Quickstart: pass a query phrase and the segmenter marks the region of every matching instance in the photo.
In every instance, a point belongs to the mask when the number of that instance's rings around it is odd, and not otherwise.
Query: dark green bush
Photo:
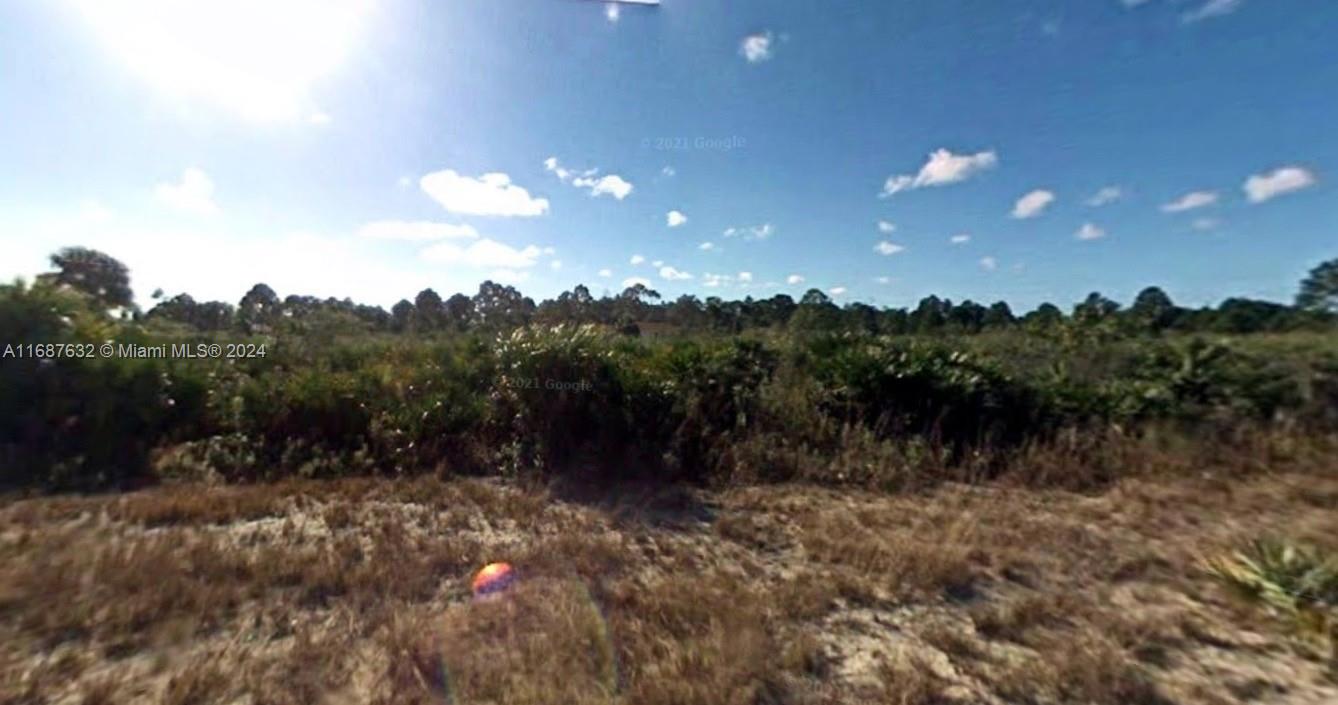
[[[1011,446],[1047,431],[1056,420],[1043,395],[1003,374],[997,367],[976,356],[938,346],[901,343],[891,339],[842,336],[814,341],[809,348],[807,365],[826,391],[822,410],[842,420],[861,423],[888,437],[926,437],[960,452],[970,446]]]

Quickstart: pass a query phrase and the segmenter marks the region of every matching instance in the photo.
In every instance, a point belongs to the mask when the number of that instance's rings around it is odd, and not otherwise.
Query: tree
[[[478,292],[472,301],[475,316],[482,324],[496,328],[523,325],[527,323],[535,308],[533,301],[525,297],[513,287],[500,285],[488,280],[481,284]]]
[[[987,310],[983,318],[983,323],[986,328],[1003,328],[1011,326],[1017,321],[1011,309],[1007,303],[1003,301],[998,301],[991,305]]]
[[[464,331],[473,318],[473,301],[462,293],[455,293],[445,303],[445,311],[448,321],[459,331]]]
[[[1159,332],[1171,326],[1176,318],[1177,310],[1169,296],[1159,287],[1151,286],[1142,290],[1136,297],[1129,310],[1129,314],[1136,326],[1144,330]]]
[[[797,308],[789,323],[791,328],[801,331],[833,331],[840,327],[842,320],[841,311],[824,292],[815,288],[809,290],[803,295]]]
[[[406,299],[402,299],[391,308],[392,328],[399,333],[409,329],[415,313],[415,308],[413,304]]]
[[[1052,303],[1044,302],[1023,317],[1023,324],[1033,331],[1052,329],[1063,323],[1064,315],[1060,309]]]
[[[257,283],[243,296],[238,305],[238,319],[247,329],[251,329],[258,324],[264,324],[270,322],[279,314],[280,302],[278,297],[274,290],[264,283]]]
[[[920,301],[915,311],[910,314],[910,328],[917,333],[934,332],[940,330],[945,324],[947,320],[947,314],[953,309],[950,300],[942,300],[935,296],[931,295]]]
[[[1338,313],[1338,257],[1322,263],[1313,268],[1301,283],[1295,302],[1297,307],[1305,310],[1332,313]]]
[[[437,330],[442,327],[445,316],[445,308],[441,298],[432,288],[427,288],[417,294],[414,301],[414,326],[417,331],[426,332]]]
[[[51,263],[58,271],[44,276],[45,280],[72,288],[88,295],[105,308],[130,308],[133,304],[133,293],[130,286],[128,268],[122,263],[109,255],[96,250],[80,247],[67,247],[50,256]]]
[[[1084,301],[1074,307],[1073,318],[1078,322],[1086,324],[1098,323],[1117,313],[1120,307],[1118,303],[1105,297],[1098,292],[1091,292]]]

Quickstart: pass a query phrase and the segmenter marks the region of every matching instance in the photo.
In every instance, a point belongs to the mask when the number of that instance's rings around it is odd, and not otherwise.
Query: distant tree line
[[[1148,286],[1126,307],[1094,291],[1067,312],[1049,302],[1019,316],[1003,300],[987,305],[968,300],[957,302],[935,296],[924,297],[914,308],[877,308],[858,301],[839,306],[819,289],[810,289],[797,301],[785,293],[759,299],[726,300],[713,296],[702,299],[688,293],[668,302],[656,291],[638,283],[613,296],[594,297],[584,284],[538,304],[513,287],[485,280],[472,297],[457,292],[446,299],[430,288],[395,304],[390,310],[342,299],[292,295],[282,298],[264,282],[252,286],[236,305],[217,301],[197,301],[185,293],[167,298],[155,291],[156,305],[146,312],[135,310],[127,266],[107,254],[83,248],[66,248],[50,257],[55,270],[39,278],[78,289],[106,307],[146,321],[171,321],[204,331],[240,330],[258,332],[293,326],[309,329],[355,327],[373,331],[413,334],[510,329],[528,324],[591,323],[614,327],[630,335],[649,327],[685,332],[737,333],[757,329],[784,329],[815,332],[848,330],[876,334],[967,334],[1019,328],[1038,333],[1070,324],[1126,334],[1156,334],[1169,331],[1243,333],[1284,331],[1332,326],[1338,318],[1338,258],[1319,264],[1303,280],[1293,305],[1243,298],[1228,298],[1215,307],[1187,308],[1176,305],[1162,289]]]

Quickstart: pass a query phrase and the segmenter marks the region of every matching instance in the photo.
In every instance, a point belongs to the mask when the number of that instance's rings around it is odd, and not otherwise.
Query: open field
[[[1094,495],[998,484],[945,484],[919,492],[887,494],[789,484],[725,490],[625,488],[617,494],[519,486],[497,480],[353,479],[236,486],[175,485],[116,495],[13,500],[0,509],[1,701],[7,703],[284,703],[439,702],[450,692],[455,702],[675,703],[1330,703],[1338,701],[1338,682],[1322,653],[1301,646],[1281,623],[1233,600],[1204,570],[1202,560],[1268,535],[1338,551],[1338,475],[1330,454],[1294,455],[1267,471],[1229,460],[1193,473],[1136,472]],[[509,560],[523,576],[518,588],[498,603],[471,604],[467,579],[479,565]]]

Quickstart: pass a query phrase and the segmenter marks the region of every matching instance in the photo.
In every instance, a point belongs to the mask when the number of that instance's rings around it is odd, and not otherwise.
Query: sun
[[[72,0],[99,38],[130,69],[161,92],[178,99],[207,102],[251,120],[264,122],[287,121],[319,114],[311,94],[316,82],[328,76],[346,59],[371,8],[372,0]]]

